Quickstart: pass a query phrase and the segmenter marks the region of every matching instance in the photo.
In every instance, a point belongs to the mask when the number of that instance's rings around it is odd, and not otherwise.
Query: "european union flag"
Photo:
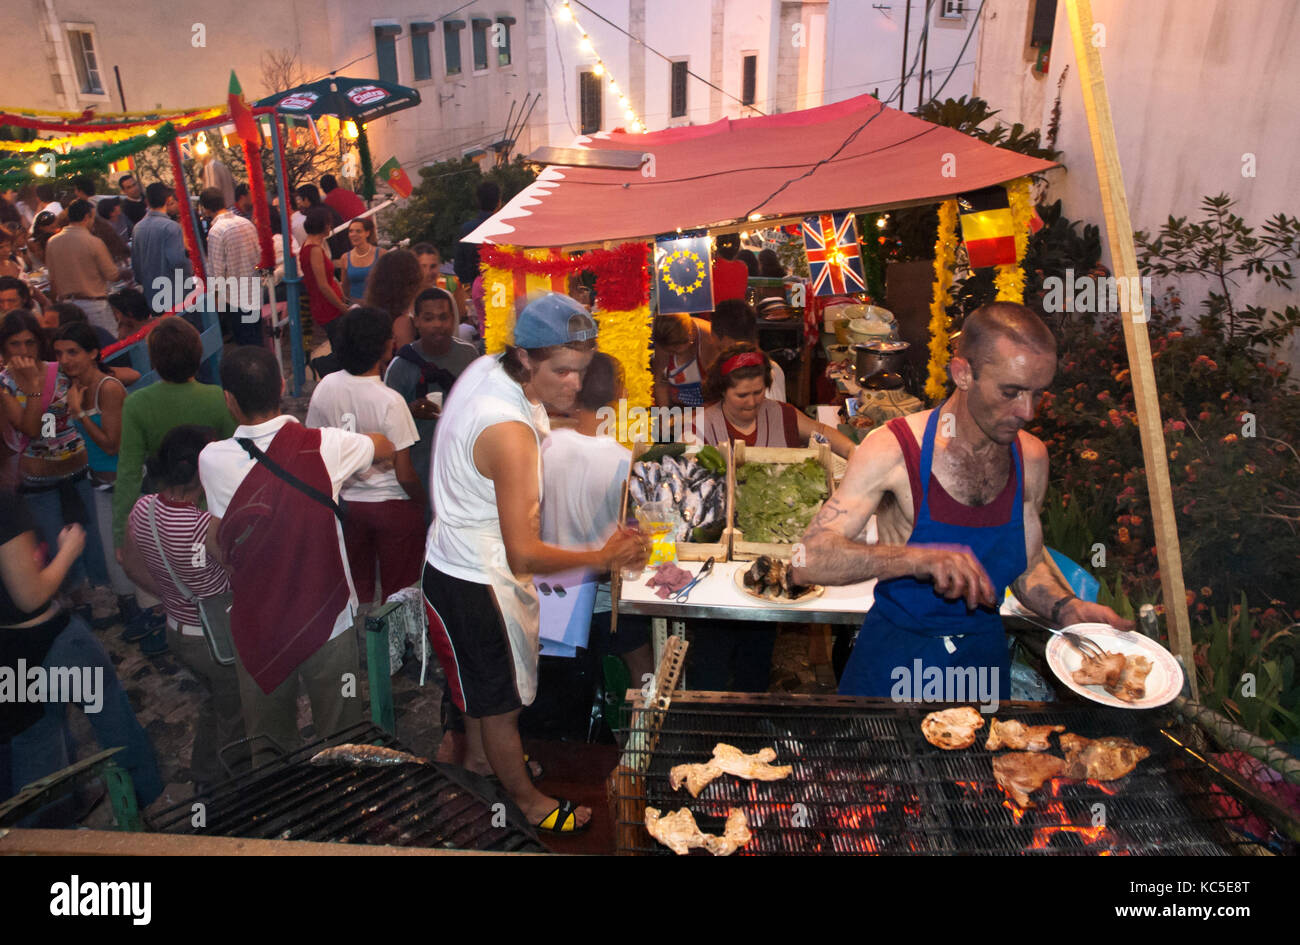
[[[707,235],[672,238],[657,242],[655,252],[655,279],[659,314],[712,312],[714,306],[713,291],[711,279],[711,241]]]

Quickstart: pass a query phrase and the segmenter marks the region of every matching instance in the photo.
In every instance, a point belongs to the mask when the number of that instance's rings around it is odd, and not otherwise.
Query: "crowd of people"
[[[358,628],[365,611],[406,588],[419,587],[445,683],[440,759],[495,778],[534,825],[560,834],[584,829],[592,811],[544,790],[522,749],[518,719],[538,693],[540,604],[533,577],[578,569],[598,577],[645,562],[649,539],[618,516],[632,453],[598,428],[597,414],[625,397],[620,364],[599,351],[591,287],[537,296],[521,309],[504,355],[481,355],[481,281],[473,245],[458,245],[452,275],[434,245],[381,249],[363,203],[329,176],[298,188],[291,234],[275,232],[279,263],[296,254],[317,345],[311,360],[316,379],[303,423],[284,412],[283,367],[264,336],[260,302],[233,293],[217,299],[231,334],[216,384],[200,382],[203,340],[186,317],[160,317],[150,285],[192,273],[169,185],[124,175],[106,213],[91,181],[79,181],[66,212],[46,184],[0,204],[10,267],[0,279],[0,425],[6,449],[0,500],[0,665],[101,667],[110,681],[92,721],[102,746],[121,746],[142,807],[162,791],[156,760],[96,632],[115,626],[149,657],[172,651],[204,690],[188,769],[198,791],[220,777],[219,747],[245,739],[241,761],[253,765],[299,746],[297,694],[307,691],[316,733],[325,736],[362,719]],[[946,633],[925,637],[927,659],[962,651],[1001,666],[991,618],[969,625],[958,610],[989,602],[1013,581],[1040,612],[1118,622],[1112,611],[1059,595],[1026,514],[1041,497],[1042,448],[1016,439],[1056,366],[1050,332],[1021,306],[974,313],[954,361],[952,409],[997,495],[975,494],[944,481],[963,446],[936,434],[933,411],[862,447],[786,402],[785,375],[758,343],[758,312],[737,293],[746,252],[719,238],[720,297],[711,313],[657,316],[652,327],[655,404],[688,409],[671,436],[709,443],[791,448],[821,441],[850,462],[845,487],[812,525],[804,579],[836,584],[881,576],[874,621],[887,621],[846,674],[846,692],[881,695],[880,667],[918,649],[911,613],[935,616]],[[6,796],[69,762],[65,702],[0,707],[0,791]],[[206,161],[202,194],[208,272],[223,279],[258,278],[259,247],[248,192]],[[707,688],[767,689],[775,632],[703,623],[695,629],[694,682]],[[596,596],[589,651],[619,654],[636,680],[651,669],[647,625],[627,619],[610,635],[608,586]],[[145,329],[151,383],[105,350]],[[892,544],[867,552],[859,537],[887,487],[893,497],[881,525]],[[908,547],[912,527],[927,541],[966,545],[972,552]],[[116,611],[96,619],[92,587],[110,588]],[[501,205],[495,184],[479,190],[481,216]],[[967,508],[1003,503],[1006,521]],[[758,273],[775,272],[780,262],[759,256]],[[933,462],[939,488],[917,470]]]

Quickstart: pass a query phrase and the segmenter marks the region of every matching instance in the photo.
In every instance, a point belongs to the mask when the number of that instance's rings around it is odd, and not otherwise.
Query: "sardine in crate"
[[[719,541],[706,543],[687,541],[676,541],[678,561],[704,561],[711,557],[718,562],[730,561],[731,551],[732,493],[733,486],[731,449],[729,444],[719,444],[714,447],[722,454],[727,466],[727,473],[720,487],[725,489],[724,528]],[[636,462],[653,445],[639,440],[632,445],[632,463]],[[623,492],[620,521],[627,521],[632,500],[626,487]],[[687,460],[702,448],[692,445],[687,447],[685,454]],[[633,475],[629,466],[629,481]]]
[[[770,542],[746,541],[743,533],[735,519],[737,489],[736,470],[745,463],[756,462],[783,468],[801,463],[808,459],[815,459],[825,470],[827,489],[827,500],[834,493],[835,485],[833,466],[833,454],[827,444],[806,448],[770,447],[748,447],[741,439],[732,442],[728,467],[728,493],[729,505],[728,528],[731,533],[731,560],[753,560],[765,555],[789,562],[794,544]]]

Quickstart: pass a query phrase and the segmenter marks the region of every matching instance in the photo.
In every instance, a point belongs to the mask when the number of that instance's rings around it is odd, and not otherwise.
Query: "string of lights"
[[[580,34],[579,47],[583,52],[596,57],[596,61],[591,70],[597,77],[608,80],[609,89],[617,98],[629,131],[633,133],[641,133],[645,131],[645,125],[632,107],[630,100],[626,93],[620,86],[597,51],[589,35],[579,22],[568,0],[563,0],[558,7],[555,14],[558,21],[564,23],[571,23]]]

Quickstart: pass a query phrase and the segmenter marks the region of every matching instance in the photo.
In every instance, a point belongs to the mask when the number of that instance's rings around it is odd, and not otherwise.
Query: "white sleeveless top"
[[[494,355],[477,358],[463,372],[448,395],[435,433],[429,489],[434,516],[426,546],[426,560],[443,573],[475,583],[492,584],[509,571],[497,508],[494,483],[478,471],[473,458],[474,446],[481,432],[491,425],[515,421],[525,423],[533,430],[539,444],[537,476],[540,500],[542,487],[540,441],[549,434],[549,422],[544,406],[530,403],[519,384],[510,378]]]

